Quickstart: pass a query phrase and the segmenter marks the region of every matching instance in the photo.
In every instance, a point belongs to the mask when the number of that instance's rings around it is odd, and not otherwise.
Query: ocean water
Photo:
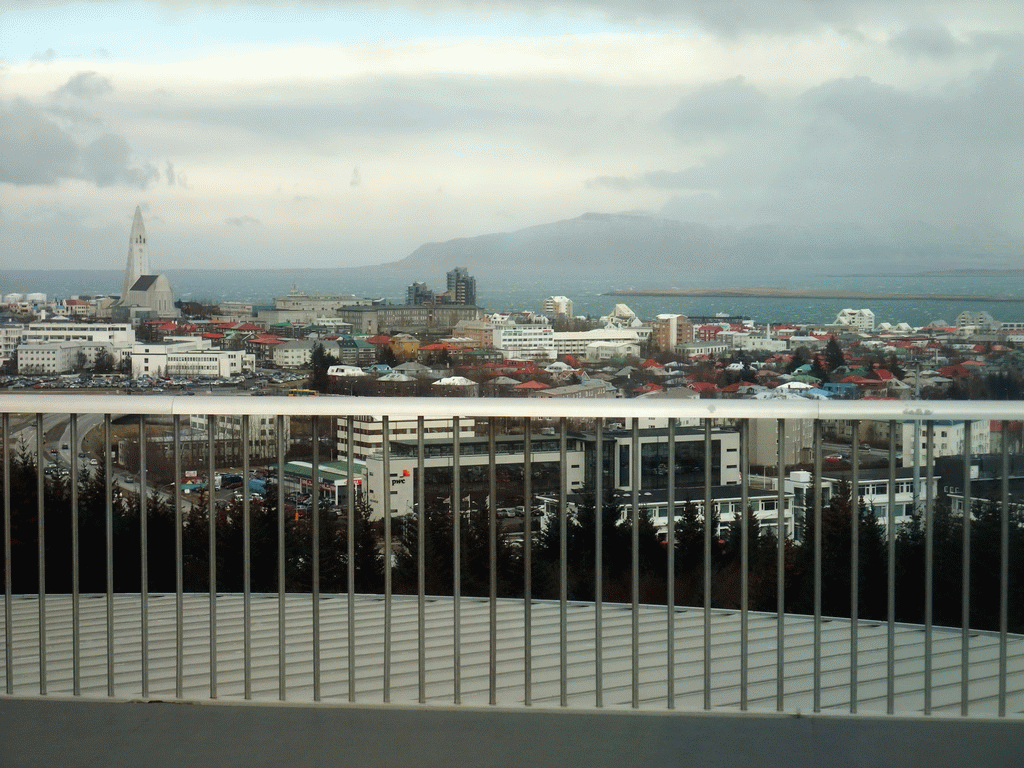
[[[490,311],[540,310],[545,297],[564,294],[573,300],[576,314],[596,316],[608,314],[618,302],[626,304],[643,319],[662,313],[680,313],[692,316],[722,314],[747,316],[758,322],[828,322],[844,307],[873,309],[877,322],[906,322],[917,327],[939,319],[952,323],[963,310],[987,311],[998,321],[1024,322],[1024,272],[1010,273],[935,273],[916,275],[804,276],[797,279],[772,279],[760,274],[692,277],[685,285],[631,284],[626,278],[620,283],[589,281],[579,277],[558,281],[535,281],[526,276],[515,282],[477,277],[478,303]],[[288,269],[247,272],[227,270],[173,270],[166,272],[177,298],[212,302],[243,301],[270,307],[274,297],[294,289],[314,295],[349,293],[404,303],[406,285],[419,280],[438,290],[444,288],[445,273],[423,274],[375,269]],[[0,294],[41,292],[53,297],[119,293],[123,274],[115,270],[9,270],[0,272]],[[901,294],[916,294],[934,298],[869,300],[754,297],[699,297],[609,296],[608,291],[633,287],[646,289],[673,288],[788,288],[845,290]],[[977,296],[968,300],[942,298],[949,295]]]

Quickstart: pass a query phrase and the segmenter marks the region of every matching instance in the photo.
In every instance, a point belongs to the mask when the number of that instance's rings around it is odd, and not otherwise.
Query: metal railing
[[[1018,598],[1024,558],[1019,498],[1011,497],[1011,467],[1020,457],[1002,440],[996,491],[985,498],[972,497],[970,421],[1000,421],[1004,437],[1024,412],[1021,402],[801,402],[505,399],[153,397],[3,395],[4,691],[7,695],[274,699],[294,701],[461,703],[641,708],[914,713],[1020,717],[1024,711],[1024,616]],[[677,445],[676,419],[701,419],[704,483],[690,491],[713,511],[712,427],[738,430],[741,510],[747,508],[751,460],[750,420],[774,421],[777,449],[774,468],[779,500],[774,530],[742,511],[730,525],[729,541],[719,540],[712,515],[689,515],[676,480],[676,460],[667,461],[667,541],[656,543],[642,514],[643,471],[639,419],[666,419],[665,441]],[[896,526],[896,443],[883,456],[890,491],[885,534],[854,494],[822,496],[825,420],[852,421],[849,487],[858,489],[861,471],[860,425],[920,421],[926,438],[923,492],[911,526]],[[347,440],[336,449],[355,487],[354,417],[383,416],[381,520],[372,524],[364,499],[351,492],[340,510],[314,503],[302,514],[287,505],[284,478],[286,422],[308,424],[313,489],[320,488],[321,436],[347,420]],[[591,481],[570,490],[564,460],[557,479],[558,510],[534,532],[531,512],[537,487],[530,450],[539,425],[554,425],[563,460],[570,428],[594,434]],[[501,480],[492,459],[483,488],[464,489],[458,420],[473,418],[493,459],[499,429],[524,435],[521,480]],[[800,541],[785,536],[787,421],[812,420],[811,496]],[[388,419],[416,419],[420,425],[412,513],[397,517],[390,501]],[[966,422],[960,497],[972,514],[955,516],[936,485],[932,435],[937,420]],[[240,415],[242,496],[236,508],[224,509],[213,494],[218,416]],[[265,505],[250,500],[250,417],[274,415],[278,481]],[[185,499],[180,436],[184,418],[205,413],[210,438],[204,467],[210,486],[201,500]],[[423,419],[454,419],[448,495],[427,496]],[[630,430],[631,502],[625,510],[609,509],[605,448],[606,428],[612,423]],[[121,427],[139,434],[137,473],[118,470],[110,449]],[[148,431],[157,423],[174,436],[171,467],[157,468],[146,448]],[[498,516],[499,499],[514,499],[525,509],[521,544],[511,541]],[[52,450],[71,459],[66,478],[45,471]],[[103,461],[85,470],[77,455],[88,437]],[[160,471],[173,473],[168,488],[150,483]]]

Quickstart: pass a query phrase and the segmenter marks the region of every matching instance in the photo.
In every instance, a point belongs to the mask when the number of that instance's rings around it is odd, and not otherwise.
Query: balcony
[[[1024,749],[1024,628],[1020,448],[1004,440],[990,457],[961,456],[954,497],[933,453],[932,430],[941,421],[971,422],[1020,420],[1024,403],[905,402],[591,401],[444,399],[152,397],[3,395],[4,634],[0,715],[23,740],[57,720],[72,733],[98,733],[113,722],[140,735],[148,765],[163,721],[218,741],[239,717],[281,737],[266,754],[288,754],[290,739],[314,739],[322,721],[346,735],[351,764],[369,765],[394,751],[351,751],[351,740],[372,740],[373,728],[430,729],[447,740],[428,758],[383,731],[376,735],[421,764],[466,764],[476,751],[550,748],[546,758],[571,753],[591,764],[664,764],[655,756],[717,732],[717,754],[745,764],[737,735],[776,747],[799,765],[844,742],[866,755],[897,755],[903,764],[993,764]],[[247,493],[228,510],[212,495],[185,494],[183,478],[218,472],[219,418],[240,416],[236,468],[247,478],[254,467],[249,424],[274,422],[277,466],[289,451],[284,436],[308,427],[313,489],[328,451],[319,440],[361,416],[385,417],[376,497],[351,493],[340,507],[290,508],[282,481],[260,503]],[[425,433],[390,450],[387,420],[473,419],[476,438],[452,429],[450,450],[432,449]],[[896,446],[860,447],[867,424],[913,422],[925,447],[913,473],[898,467]],[[848,424],[850,461],[830,469],[824,423]],[[108,448],[126,431],[146,435],[128,473]],[[181,435],[200,414],[211,428],[206,454],[182,450]],[[546,494],[546,515],[522,518],[518,537],[497,510],[533,509]],[[536,468],[529,448],[541,434],[562,459]],[[786,460],[794,434],[810,440],[807,464]],[[778,496],[761,517],[741,513],[768,488]],[[408,495],[386,492],[401,460],[408,469]],[[4,765],[50,752],[21,752],[24,743],[0,752]],[[174,702],[159,719],[146,718],[137,702]],[[655,527],[645,499],[656,489],[663,508]],[[517,476],[506,464],[512,444],[524,450]],[[100,446],[98,465],[78,460],[86,446]],[[569,442],[590,447],[571,454],[590,466],[570,467]],[[110,745],[94,744],[90,759],[111,759]],[[517,740],[495,721],[536,736]],[[259,752],[250,744],[232,751],[234,760]],[[865,745],[869,733],[882,734],[885,744]],[[645,428],[660,418],[668,425],[659,433]],[[482,471],[463,472],[482,454]],[[313,719],[295,724],[296,707]],[[439,455],[447,467],[424,470]],[[329,745],[314,754],[337,760]],[[183,704],[207,704],[197,716]],[[166,762],[186,758],[169,747]],[[766,455],[765,428],[776,438]],[[478,727],[480,744],[464,741]],[[337,459],[354,449],[342,441]],[[154,484],[167,473],[178,482]]]

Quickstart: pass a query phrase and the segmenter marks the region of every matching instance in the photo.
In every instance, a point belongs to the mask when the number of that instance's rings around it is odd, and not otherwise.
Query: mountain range
[[[477,277],[490,280],[528,275],[540,278],[574,274],[597,281],[619,280],[624,284],[670,286],[698,275],[722,279],[755,270],[770,276],[831,275],[885,271],[908,273],[940,270],[1011,269],[1020,265],[1024,251],[1021,241],[998,231],[980,227],[941,227],[919,223],[883,223],[870,226],[842,223],[822,223],[811,228],[781,225],[717,226],[633,213],[587,213],[575,218],[511,231],[423,244],[405,258],[382,266],[389,270],[427,275],[462,265]]]

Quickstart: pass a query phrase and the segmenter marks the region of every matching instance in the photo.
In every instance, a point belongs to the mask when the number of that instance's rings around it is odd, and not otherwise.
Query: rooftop
[[[380,595],[353,595],[351,625],[348,594],[324,594],[319,599],[319,700],[418,704],[422,681],[425,704],[446,705],[454,702],[457,680],[461,704],[489,704],[516,707],[526,703],[524,600],[496,599],[492,636],[489,599],[461,598],[459,636],[453,634],[455,601],[449,597],[426,597],[423,608],[422,662],[416,596],[391,597],[390,658],[385,666],[385,598]],[[639,606],[634,677],[632,646],[632,612],[629,604],[603,603],[598,635],[595,603],[567,602],[563,658],[558,601],[531,602],[529,702],[538,706],[562,704],[571,708],[593,708],[599,682],[603,707],[647,710],[665,711],[668,697],[668,612],[664,606]],[[245,660],[248,655],[250,698],[257,701],[279,701],[302,702],[314,701],[313,598],[308,594],[285,595],[283,632],[279,635],[279,596],[252,594],[248,654],[244,630],[245,598],[235,593],[216,597],[216,694],[219,699],[245,699]],[[822,618],[820,676],[814,677],[814,617],[784,615],[783,692],[786,711],[812,711],[817,678],[822,712],[849,712],[851,697],[851,627],[857,628],[857,708],[860,713],[887,711],[887,623]],[[147,601],[148,686],[142,685],[142,614],[139,594],[114,594],[111,615],[118,636],[112,652],[114,696],[176,699],[176,602],[174,594],[150,594]],[[210,597],[206,593],[182,595],[181,699],[206,700],[211,694]],[[704,699],[704,610],[680,607],[674,610],[674,707],[701,710]],[[741,611],[713,609],[710,614],[711,707],[729,709],[740,708]],[[775,712],[777,697],[776,615],[749,612],[747,708]],[[107,697],[106,595],[82,595],[80,602],[80,684],[83,697]],[[48,595],[45,602],[47,695],[73,694],[73,599],[67,595]],[[924,710],[925,633],[920,625],[895,625],[894,682],[895,710],[906,713]],[[13,600],[13,693],[30,696],[39,692],[39,597],[17,595]],[[931,707],[934,714],[961,712],[961,630],[935,627],[933,631]],[[970,714],[997,714],[999,633],[970,632]],[[1024,636],[1008,637],[1007,715],[1024,716]],[[601,676],[595,673],[595,635],[601,639]]]

